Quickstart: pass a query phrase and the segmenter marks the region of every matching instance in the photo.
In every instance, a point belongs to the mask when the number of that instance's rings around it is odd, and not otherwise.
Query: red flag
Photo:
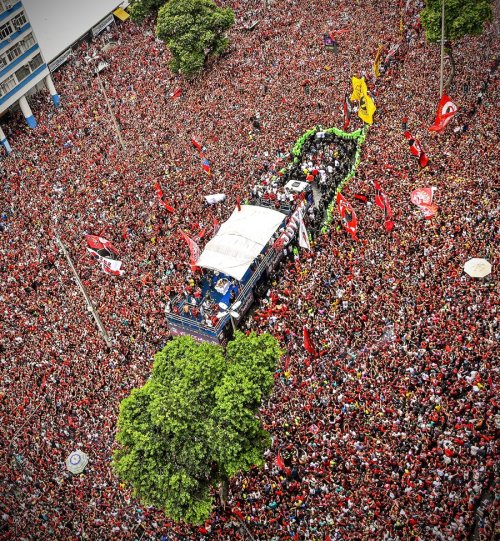
[[[385,227],[387,232],[389,232],[393,229],[394,225],[393,216],[392,210],[389,202],[387,194],[382,190],[381,186],[378,181],[374,181],[374,186],[376,191],[375,204],[380,207],[384,211],[385,221]]]
[[[218,231],[220,228],[220,224],[217,218],[215,217],[213,217],[213,235],[215,235]]]
[[[118,251],[111,242],[103,237],[92,235],[87,235],[86,238],[88,249],[93,255],[95,255],[100,262],[103,271],[108,274],[121,275],[125,272],[121,270],[122,261],[116,259]]]
[[[283,459],[280,454],[280,452],[278,451],[275,462],[279,469],[284,470],[285,468],[285,464]]]
[[[438,133],[443,133],[445,128],[449,122],[457,112],[458,108],[451,100],[447,94],[443,94],[443,95],[439,103],[434,124],[430,128],[429,126],[429,131],[434,131]]]
[[[344,121],[344,125],[343,127],[344,131],[347,129],[350,123],[350,115],[352,111],[352,109],[349,98],[348,94],[345,94],[344,104],[343,105]]]
[[[346,28],[336,31],[337,36],[342,35],[345,33],[349,32],[350,30],[349,28]],[[335,35],[333,31],[329,31],[328,34],[331,40],[334,41],[336,40]]]
[[[155,191],[162,205],[167,211],[172,213],[174,212],[174,208],[165,200],[163,191],[162,190],[159,182],[157,181],[154,186]]]
[[[190,258],[191,268],[193,272],[199,268],[196,266],[196,262],[199,258],[200,254],[200,249],[196,242],[188,236],[181,230],[181,234],[183,238],[187,243],[190,250]]]
[[[304,347],[306,351],[312,355],[316,356],[316,351],[313,345],[311,340],[310,335],[308,328],[304,326],[303,331],[303,335]]]
[[[174,92],[170,94],[171,98],[173,99],[177,99],[182,95],[182,91],[181,87],[177,87],[174,91]]]
[[[233,508],[232,511],[233,515],[234,515],[240,519],[240,520],[244,521],[245,519],[244,515],[243,514],[239,508]]]
[[[426,188],[419,188],[415,190],[411,193],[411,201],[421,209],[426,219],[430,219],[436,214],[438,209],[436,205],[432,203],[433,197],[433,188],[428,187]]]
[[[202,145],[193,137],[192,136],[191,141],[193,145],[197,150],[201,152],[202,150]]]
[[[344,226],[351,235],[354,240],[358,240],[357,235],[357,218],[353,209],[349,202],[338,191],[337,196],[337,204],[340,215]]]
[[[423,168],[427,166],[429,161],[418,139],[414,138],[410,132],[407,131],[403,133],[405,137],[408,141],[410,148],[411,153],[419,159],[419,165]]]
[[[110,241],[103,237],[98,236],[94,235],[86,235],[86,239],[89,251],[100,258],[112,258],[112,255],[118,255],[118,251],[113,245]]]
[[[202,239],[206,233],[206,229],[208,228],[204,227],[206,228],[201,229],[196,236],[197,236],[197,239]]]
[[[381,208],[383,210],[385,210],[385,205],[381,194],[382,190],[381,186],[378,181],[373,181],[375,190],[376,190],[375,204]]]
[[[207,158],[203,157],[203,154],[202,156],[202,167],[205,172],[210,176],[211,175],[211,171],[210,164]]]
[[[359,193],[355,193],[354,196],[355,199],[360,201],[364,203],[367,203],[368,201],[368,199],[366,195]]]

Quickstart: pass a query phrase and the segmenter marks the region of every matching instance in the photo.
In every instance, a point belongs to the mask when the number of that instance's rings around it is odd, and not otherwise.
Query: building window
[[[7,51],[6,56],[9,62],[11,62],[21,55],[23,51],[20,42],[18,42],[12,47]]]
[[[41,65],[44,63],[42,59],[41,54],[38,54],[32,58],[24,65],[18,69],[15,73],[18,82],[20,83],[33,72]]]
[[[16,82],[14,77],[15,76],[11,75],[1,83],[0,84],[0,96],[4,96],[5,95],[16,86]]]
[[[16,30],[18,30],[24,25],[28,22],[25,15],[23,11],[11,19],[12,24]]]
[[[23,81],[31,72],[28,63],[20,68],[15,72],[16,77],[18,81],[19,82]]]
[[[0,40],[3,40],[10,36],[13,32],[10,22],[8,22],[0,26]]]
[[[23,42],[23,48],[25,51],[32,47],[36,42],[32,33],[31,33],[27,35]]]
[[[7,10],[11,9],[14,4],[14,0],[0,0],[0,13],[2,13]]]
[[[32,58],[29,62],[29,66],[32,72],[36,70],[43,62],[42,58],[40,54],[38,54]]]
[[[13,46],[5,51],[7,52],[0,55],[0,69],[6,66],[31,48],[36,43],[32,33],[29,33],[24,40],[17,43]]]

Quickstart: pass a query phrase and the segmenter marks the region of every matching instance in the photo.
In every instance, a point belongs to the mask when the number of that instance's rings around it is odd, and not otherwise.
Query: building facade
[[[120,4],[129,4],[116,0],[86,0],[83,8],[81,0],[0,0],[0,118],[9,108],[19,105],[29,127],[34,129],[37,124],[26,97],[36,87],[45,84],[51,95],[55,107],[59,107],[60,99],[50,74],[71,57],[72,46],[79,40],[87,36],[94,37],[115,21],[113,13]],[[0,142],[9,154],[12,150],[0,126]],[[115,12],[116,16],[124,20],[119,13]],[[122,10],[118,10],[123,14],[128,15]]]
[[[0,115],[14,104],[18,103],[26,119],[28,125],[32,128],[36,127],[36,122],[25,96],[28,91],[44,79],[52,95],[55,105],[59,105],[59,97],[56,92],[51,77],[27,14],[21,1],[13,0],[0,0]],[[10,146],[2,130],[0,128],[0,141],[7,152],[11,152]]]

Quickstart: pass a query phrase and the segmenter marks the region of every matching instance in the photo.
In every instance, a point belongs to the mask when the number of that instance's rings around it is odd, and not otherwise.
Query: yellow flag
[[[358,111],[358,115],[361,120],[366,123],[370,125],[373,123],[373,116],[376,110],[376,106],[370,96],[368,96],[367,92],[366,83],[364,86],[364,91],[361,96],[360,103]]]
[[[366,90],[366,84],[364,80],[364,78],[358,78],[353,76],[352,79],[352,84],[353,90],[350,99],[352,101],[359,101],[363,93],[363,86]]]
[[[373,72],[376,78],[380,77],[380,69],[381,55],[383,47],[384,46],[380,45],[377,52],[374,62],[373,67]]]

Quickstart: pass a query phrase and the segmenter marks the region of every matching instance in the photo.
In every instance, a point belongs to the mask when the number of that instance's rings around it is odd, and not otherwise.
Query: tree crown
[[[492,19],[492,5],[491,0],[445,0],[445,39],[452,41],[459,39],[467,35],[476,36],[482,34],[484,22]],[[426,32],[426,37],[429,42],[439,42],[441,39],[441,28],[442,0],[426,0],[426,5],[424,9],[421,13],[421,19]]]
[[[199,344],[189,337],[180,337],[169,342],[155,357],[152,374],[144,386],[135,390],[121,402],[116,439],[120,446],[114,453],[113,466],[118,476],[132,486],[134,493],[144,504],[160,507],[170,518],[198,525],[208,518],[213,503],[212,488],[238,472],[263,463],[263,453],[270,444],[270,437],[262,428],[257,412],[261,402],[272,390],[275,365],[281,353],[275,339],[269,335],[247,335],[237,332],[225,351],[219,346],[205,343]]]
[[[171,66],[174,71],[190,75],[200,70],[204,65],[208,56],[220,55],[228,46],[229,42],[224,34],[234,23],[234,12],[229,8],[220,8],[211,0],[171,0],[158,11],[157,34],[168,46],[173,58]]]

